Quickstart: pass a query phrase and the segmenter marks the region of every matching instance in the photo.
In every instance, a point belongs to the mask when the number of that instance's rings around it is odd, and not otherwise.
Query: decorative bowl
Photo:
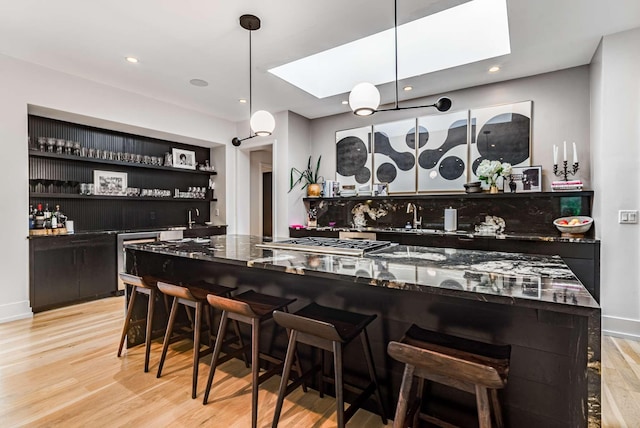
[[[593,219],[588,216],[571,216],[567,217],[562,217],[557,219],[552,222],[561,233],[577,234],[583,234],[587,232],[591,227],[593,223]],[[574,219],[578,219],[579,223],[574,225],[564,224],[559,223],[565,221],[568,223]]]
[[[475,182],[466,183],[463,185],[465,189],[466,194],[467,193],[477,193],[482,192],[481,181],[477,181]]]

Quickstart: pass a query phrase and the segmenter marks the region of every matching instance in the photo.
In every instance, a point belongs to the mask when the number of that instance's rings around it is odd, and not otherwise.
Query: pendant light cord
[[[394,34],[395,56],[395,109],[398,109],[398,43],[397,38],[398,40],[397,31],[398,24],[397,13],[397,0],[394,0]]]
[[[251,39],[252,35],[251,35],[253,30],[250,29],[249,32],[249,86],[249,98],[250,116],[250,118],[253,112],[252,109],[252,37]],[[251,130],[250,133],[251,135]]]

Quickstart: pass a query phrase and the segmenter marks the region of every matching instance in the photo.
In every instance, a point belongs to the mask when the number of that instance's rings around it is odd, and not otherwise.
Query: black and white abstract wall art
[[[418,185],[418,192],[447,191],[459,191],[463,189],[463,185],[467,182],[468,134],[469,111],[465,110],[446,114],[423,116],[418,119],[417,175]]]
[[[336,131],[336,180],[342,185],[354,185],[358,188],[363,185],[367,185],[371,188],[373,175],[372,168],[372,126],[364,127],[340,131]]]
[[[388,183],[389,194],[398,193],[416,193],[416,119],[409,119],[374,126],[374,154],[373,158],[374,176],[374,183]]]
[[[476,169],[480,162],[485,159],[510,163],[513,166],[530,166],[532,101],[521,102],[471,110],[470,118],[471,122],[470,161],[471,172],[469,181],[477,181]]]

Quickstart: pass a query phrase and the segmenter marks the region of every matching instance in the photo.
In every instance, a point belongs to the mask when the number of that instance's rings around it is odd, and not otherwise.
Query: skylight
[[[474,0],[423,18],[398,26],[398,78],[403,79],[474,62],[510,53],[510,44],[506,0]],[[392,28],[382,32],[273,68],[268,71],[318,98],[323,98],[348,92],[358,83],[366,81],[377,85],[395,81],[394,60],[394,32]]]

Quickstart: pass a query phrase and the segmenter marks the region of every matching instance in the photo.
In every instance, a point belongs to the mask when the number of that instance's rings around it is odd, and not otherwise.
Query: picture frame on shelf
[[[510,176],[504,178],[503,182],[504,184],[504,193],[517,193],[538,192],[542,191],[542,166],[524,166],[522,167],[512,167],[512,172]]]
[[[108,171],[94,170],[94,194],[99,195],[122,196],[126,196],[126,192],[128,185],[128,174],[123,172]]]
[[[373,186],[373,193],[372,191],[373,196],[388,196],[388,183],[374,183]]]
[[[196,160],[194,151],[185,150],[176,148],[172,148],[173,167],[183,169],[196,170]]]

